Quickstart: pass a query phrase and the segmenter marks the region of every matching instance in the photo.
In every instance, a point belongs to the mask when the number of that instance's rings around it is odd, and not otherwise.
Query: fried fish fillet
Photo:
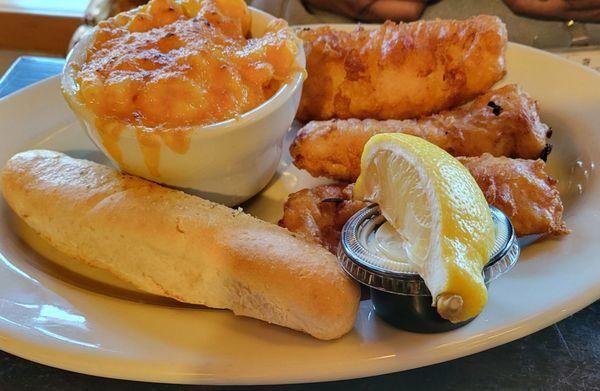
[[[486,154],[480,157],[459,158],[475,178],[489,203],[504,212],[511,219],[517,235],[540,234],[561,235],[569,232],[562,219],[563,207],[556,185],[556,181],[545,172],[545,163],[541,160],[513,159]],[[350,216],[368,204],[352,199],[352,184],[332,184],[319,186],[309,189],[305,189],[290,195],[284,207],[284,215],[279,224],[286,228],[320,244],[335,254],[339,241],[341,229]]]
[[[303,92],[297,118],[304,121],[337,118],[407,119],[426,115],[461,104],[486,91],[505,74],[504,52],[507,40],[506,28],[498,17],[482,15],[463,20],[438,20],[396,24],[389,21],[374,30],[367,30],[360,27],[352,32],[339,31],[329,27],[301,30],[298,34],[304,41],[307,63],[308,78],[304,83]]]
[[[482,190],[488,203],[503,211],[509,218],[519,236],[531,234],[546,234],[557,235],[570,233],[562,219],[563,207],[559,192],[556,186],[557,181],[545,172],[545,163],[541,160],[512,159],[504,157],[494,157],[489,154],[485,154],[480,157],[462,157],[458,159],[469,170]]]
[[[421,137],[439,146],[455,156],[479,156],[486,152],[496,156],[504,156],[530,159],[545,158],[550,149],[548,138],[551,134],[547,125],[541,122],[537,109],[537,104],[519,85],[511,84],[484,94],[463,106],[416,120],[393,120],[381,121],[369,119],[365,120],[350,119],[346,120],[312,121],[300,129],[290,148],[290,153],[296,166],[306,170],[314,176],[323,176],[352,183],[360,174],[360,157],[365,144],[374,135],[380,133],[405,133]]]
[[[346,221],[359,210],[368,205],[367,202],[352,200],[352,193],[353,184],[333,184],[317,186],[309,189],[304,189],[290,195],[284,206],[284,215],[278,224],[288,229],[322,245],[335,255],[338,246],[341,230]]]

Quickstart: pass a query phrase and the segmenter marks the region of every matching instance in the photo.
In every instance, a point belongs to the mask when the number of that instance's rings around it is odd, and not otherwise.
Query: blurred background
[[[500,16],[507,25],[510,40],[561,54],[573,60],[600,70],[600,0],[439,0],[435,1],[419,0],[246,0],[249,4],[285,19],[291,24],[378,22],[387,19],[399,21],[411,21],[420,19],[451,18],[461,19],[475,14],[491,14]],[[21,55],[64,57],[71,43],[100,21],[117,13],[144,4],[146,0],[0,0],[0,72],[0,76]]]

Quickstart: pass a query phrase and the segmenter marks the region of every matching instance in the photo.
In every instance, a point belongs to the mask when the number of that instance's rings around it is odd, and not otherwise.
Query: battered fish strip
[[[93,266],[107,270],[144,291],[173,298],[183,302],[230,309],[236,314],[255,318],[305,332],[319,339],[339,338],[353,328],[359,301],[359,287],[346,276],[333,256],[321,247],[302,239],[282,228],[221,205],[118,172],[111,168],[84,160],[73,159],[61,153],[49,151],[27,151],[16,155],[9,160],[2,173],[2,190],[8,205],[31,227],[60,251]]]
[[[486,152],[496,156],[504,156],[530,159],[545,158],[550,150],[548,139],[551,133],[547,125],[541,122],[537,109],[537,103],[518,85],[512,84],[489,92],[458,108],[416,120],[344,120],[314,121],[309,123],[299,131],[290,148],[290,153],[296,166],[306,170],[314,176],[323,176],[342,181],[354,182],[360,173],[360,157],[365,144],[374,135],[380,133],[405,133],[421,137],[439,146],[455,156],[479,156]]]
[[[458,158],[469,170],[482,190],[489,204],[495,206],[506,214],[513,224],[517,235],[542,234],[561,235],[569,232],[562,219],[563,207],[556,185],[556,181],[545,172],[545,163],[541,160],[512,159],[485,154],[481,157],[465,158]],[[310,189],[305,189],[290,195],[284,207],[284,215],[279,224],[325,247],[335,254],[339,241],[341,229],[349,217],[365,206],[366,202],[352,200],[352,184],[320,185]]]
[[[322,245],[335,255],[339,241],[342,227],[350,217],[368,204],[367,202],[352,200],[352,193],[353,184],[331,184],[318,186],[308,189],[304,189],[290,195],[284,206],[284,217],[279,221],[279,225],[288,229]]]
[[[504,157],[494,157],[489,154],[485,154],[480,157],[463,157],[457,158],[471,173],[483,192],[488,203],[503,211],[509,217],[518,236],[533,234],[545,234],[558,235],[570,233],[562,219],[563,207],[559,192],[556,186],[557,181],[545,172],[545,163],[541,160],[512,159]]]
[[[352,32],[339,31],[329,27],[299,31],[299,37],[303,39],[307,60],[308,79],[304,82],[302,98],[297,118],[304,121],[343,118],[406,119],[426,115],[461,104],[486,91],[505,74],[504,54],[507,38],[506,27],[498,17],[482,15],[460,21],[454,20],[419,21],[407,24],[388,22],[373,30],[367,30],[360,27]]]

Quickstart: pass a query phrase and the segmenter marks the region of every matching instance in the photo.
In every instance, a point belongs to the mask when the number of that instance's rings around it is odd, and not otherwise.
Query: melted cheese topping
[[[233,118],[256,107],[271,97],[297,69],[295,65],[296,46],[284,21],[279,20],[269,25],[263,37],[247,39],[250,23],[250,14],[243,0],[152,0],[147,5],[100,23],[88,51],[85,63],[76,72],[79,99],[105,122],[111,119],[160,130],[214,123]],[[113,128],[107,138],[119,136]],[[148,139],[145,134],[138,139]]]
[[[82,65],[73,65],[78,100],[96,115],[95,125],[106,151],[123,170],[129,171],[119,144],[121,135],[128,124],[135,126],[135,134],[151,179],[160,179],[161,145],[178,154],[186,154],[190,144],[189,126],[201,126],[239,117],[269,99],[299,69],[295,62],[297,45],[284,20],[271,21],[262,37],[248,38],[251,21],[249,10],[243,0],[151,0],[147,5],[115,16],[99,24]]]

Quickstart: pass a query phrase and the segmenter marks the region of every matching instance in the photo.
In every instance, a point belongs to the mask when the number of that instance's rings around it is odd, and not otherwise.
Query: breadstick
[[[74,159],[57,152],[39,150],[19,153],[9,160],[2,174],[2,189],[9,206],[29,225],[62,252],[89,264],[109,271],[144,291],[173,298],[185,302],[232,310],[235,314],[247,316],[305,332],[319,339],[334,339],[343,335],[353,328],[359,301],[359,288],[341,270],[335,257],[322,247],[302,239],[284,228],[257,219],[242,212],[131,176],[119,173],[111,168],[85,160]]]

